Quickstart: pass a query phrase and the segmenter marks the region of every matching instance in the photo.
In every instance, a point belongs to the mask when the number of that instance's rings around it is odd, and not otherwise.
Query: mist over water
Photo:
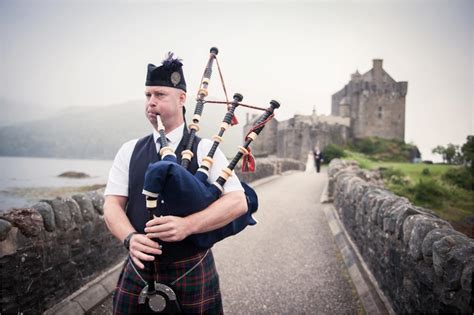
[[[408,81],[408,92],[406,102],[405,141],[417,144],[425,159],[434,159],[431,150],[438,145],[463,144],[467,135],[474,133],[473,78],[473,40],[474,0],[428,1],[393,0],[389,1],[360,0],[271,2],[255,1],[202,1],[195,3],[184,1],[116,1],[112,6],[110,1],[62,1],[2,0],[0,4],[0,37],[2,41],[0,82],[0,125],[39,118],[49,109],[64,110],[72,106],[106,106],[130,101],[142,97],[145,72],[147,63],[158,64],[170,49],[183,59],[188,89],[188,105],[193,103],[210,47],[219,47],[219,60],[229,95],[238,92],[244,94],[244,103],[262,105],[275,98],[283,104],[276,114],[278,121],[289,119],[296,113],[310,115],[314,107],[318,114],[331,114],[331,95],[343,88],[355,71],[364,72],[369,70],[373,59],[384,59],[383,67],[395,81]],[[209,91],[224,99],[218,73],[214,71]],[[245,17],[245,23],[236,23],[235,16]],[[4,155],[30,155],[15,153],[5,153]]]
[[[22,157],[0,157],[0,212],[4,211],[12,207],[22,207],[30,205],[40,199],[42,199],[42,194],[49,189],[56,188],[89,186],[94,185],[102,185],[106,184],[108,173],[112,164],[112,160],[87,160],[44,158]],[[78,179],[58,177],[61,174],[68,171],[83,172],[91,177]]]

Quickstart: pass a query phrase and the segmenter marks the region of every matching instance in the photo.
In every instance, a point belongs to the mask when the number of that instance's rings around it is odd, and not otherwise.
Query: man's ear
[[[185,104],[187,95],[186,94],[184,91],[181,91],[179,97],[180,103],[183,107]]]

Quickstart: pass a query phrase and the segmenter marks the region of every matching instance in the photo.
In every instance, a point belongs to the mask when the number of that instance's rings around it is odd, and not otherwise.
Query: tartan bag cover
[[[170,286],[175,292],[183,314],[223,314],[222,302],[219,285],[219,277],[216,269],[212,252],[209,250],[208,254],[204,251],[190,257],[175,262],[164,264],[155,261],[156,281]],[[138,305],[138,298],[141,291],[150,277],[150,273],[135,266],[135,268],[140,274],[144,281],[140,277],[135,271],[132,265],[133,263],[131,259],[127,259],[121,272],[113,298],[113,314],[153,314],[146,305]],[[180,277],[199,262],[203,258],[201,263],[183,278],[173,285],[170,284]]]

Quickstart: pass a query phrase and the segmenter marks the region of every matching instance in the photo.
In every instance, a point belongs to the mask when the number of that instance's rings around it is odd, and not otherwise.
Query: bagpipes
[[[173,149],[169,146],[165,134],[165,128],[158,113],[157,118],[157,130],[159,134],[161,161],[149,165],[145,175],[143,192],[146,196],[146,204],[150,221],[160,199],[165,203],[170,214],[183,217],[202,210],[206,208],[220,197],[223,191],[223,187],[242,157],[246,160],[245,165],[253,160],[251,156],[249,146],[263,129],[266,123],[273,118],[275,109],[281,105],[276,101],[272,100],[269,107],[265,109],[240,103],[243,98],[239,93],[234,94],[233,102],[211,102],[230,105],[221,125],[218,135],[213,137],[214,142],[207,156],[203,159],[202,164],[194,176],[187,168],[193,156],[192,149],[196,133],[199,129],[199,123],[205,103],[212,103],[204,100],[208,94],[207,89],[212,71],[212,65],[218,52],[217,48],[212,47],[210,53],[210,57],[203,76],[198,94],[193,120],[189,125],[190,130],[186,149],[182,151],[181,165],[177,163],[177,158]],[[223,134],[231,124],[236,123],[234,112],[238,106],[245,106],[266,111],[257,120],[246,136],[243,145],[239,147],[239,151],[213,184],[208,183],[209,172],[213,163],[213,157],[222,139]],[[256,221],[252,218],[252,214],[256,212],[258,207],[258,199],[254,190],[245,183],[241,181],[246,197],[248,209],[246,213],[223,227],[209,232],[192,235],[188,237],[195,245],[205,248],[209,248],[217,242],[229,236],[237,234],[249,225],[255,225]],[[172,314],[180,313],[180,307],[176,295],[170,286],[157,282],[151,277],[139,295],[139,304],[147,304],[152,312]],[[149,262],[150,270],[154,275],[155,271],[154,262]],[[224,83],[221,75],[222,83],[226,94]]]
[[[181,165],[177,163],[177,158],[173,149],[169,146],[165,134],[165,129],[158,113],[157,118],[161,160],[148,166],[145,176],[143,192],[146,197],[146,204],[151,220],[159,199],[165,203],[170,214],[183,217],[205,209],[220,197],[223,191],[223,187],[242,157],[248,161],[252,159],[249,146],[263,129],[266,123],[273,118],[275,109],[281,105],[276,101],[272,100],[268,109],[242,104],[243,96],[237,93],[233,97],[233,102],[206,101],[207,89],[211,75],[213,62],[218,52],[217,48],[212,47],[210,53],[210,57],[203,76],[198,94],[194,115],[189,127],[190,131],[186,148],[182,153]],[[243,146],[240,146],[238,152],[214,183],[210,184],[208,181],[209,171],[213,163],[213,157],[220,143],[225,132],[235,119],[234,112],[238,106],[242,106],[264,110],[263,114],[257,119],[245,138]],[[194,175],[186,169],[193,155],[191,151],[205,103],[219,103],[228,105],[228,110],[223,120],[218,134],[213,137],[214,142],[207,156],[203,159],[202,164]],[[255,225],[256,221],[252,218],[252,214],[256,212],[258,207],[258,199],[254,190],[247,183],[241,182],[247,199],[248,211],[243,215],[223,227],[209,232],[192,235],[188,237],[198,247],[208,248],[217,242],[229,236],[237,234],[248,225]]]

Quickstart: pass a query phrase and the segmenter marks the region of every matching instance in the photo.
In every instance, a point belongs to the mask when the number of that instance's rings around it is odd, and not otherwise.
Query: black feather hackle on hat
[[[162,62],[163,67],[168,70],[175,71],[181,67],[183,66],[182,59],[178,58],[173,58],[174,54],[174,53],[170,51]]]

